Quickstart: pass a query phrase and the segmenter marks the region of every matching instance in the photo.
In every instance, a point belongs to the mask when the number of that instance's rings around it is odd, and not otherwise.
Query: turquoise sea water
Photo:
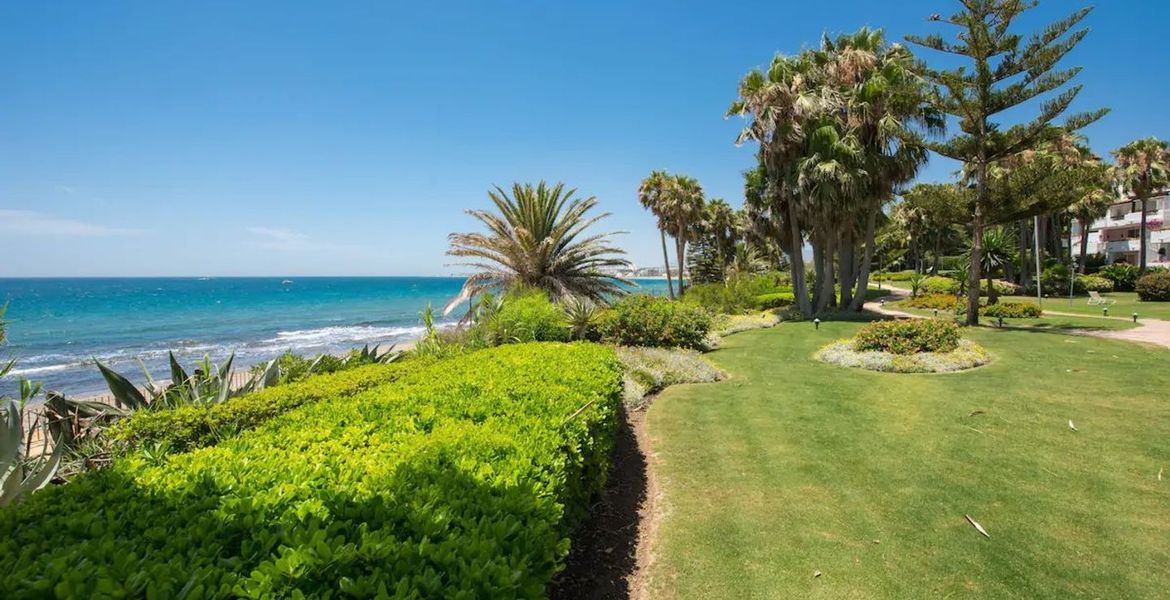
[[[256,278],[77,278],[0,279],[0,302],[8,302],[8,346],[0,351],[0,358],[17,358],[13,376],[45,382],[46,388],[74,394],[104,391],[105,386],[92,362],[93,357],[138,381],[141,377],[140,359],[154,373],[164,377],[168,349],[188,363],[208,355],[219,362],[235,351],[237,364],[243,366],[265,361],[290,348],[303,353],[338,352],[368,344],[394,343],[416,339],[422,331],[420,312],[430,303],[438,312],[461,287],[463,278],[387,277],[262,277]],[[640,291],[654,293],[666,290],[664,281],[639,279]],[[452,326],[460,309],[440,321],[440,326]]]

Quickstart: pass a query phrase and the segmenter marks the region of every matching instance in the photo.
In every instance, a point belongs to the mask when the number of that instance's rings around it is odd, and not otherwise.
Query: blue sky
[[[934,30],[926,15],[953,12],[957,1],[880,1],[789,2],[756,3],[680,2],[316,2],[6,2],[0,9],[0,276],[123,275],[422,275],[447,273],[446,234],[474,226],[462,209],[485,206],[489,185],[541,179],[561,180],[600,200],[635,263],[656,265],[659,255],[652,219],[635,202],[637,182],[652,169],[663,168],[696,176],[711,195],[741,203],[741,171],[752,163],[752,149],[733,145],[740,122],[722,118],[740,77],[778,52],[791,53],[818,42],[821,33],[883,26],[892,38]],[[1080,109],[1109,106],[1113,113],[1086,131],[1098,153],[1140,136],[1170,137],[1170,55],[1164,36],[1170,5],[1138,0],[1108,0],[1088,18],[1092,33],[1065,63],[1085,66]],[[1029,27],[1061,16],[1082,3],[1047,0],[1024,21]],[[945,179],[954,166],[935,161],[922,174],[924,180]]]

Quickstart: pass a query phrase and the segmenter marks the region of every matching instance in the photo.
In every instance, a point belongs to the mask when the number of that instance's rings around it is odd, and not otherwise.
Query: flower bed
[[[178,455],[132,454],[114,464],[0,510],[0,563],[5,565],[0,598],[91,597],[176,598],[348,597],[499,598],[542,597],[568,551],[568,536],[604,483],[622,395],[622,368],[613,350],[595,345],[543,344],[511,345],[465,354],[405,373],[396,381],[352,396],[325,398],[275,417],[258,428],[209,447]]]
[[[817,360],[844,367],[865,369],[883,372],[908,373],[937,373],[961,371],[981,366],[990,362],[991,356],[987,351],[973,342],[964,339],[959,341],[955,350],[948,352],[923,352],[912,354],[898,354],[882,351],[862,351],[854,350],[854,340],[841,340],[821,349],[816,355]]]

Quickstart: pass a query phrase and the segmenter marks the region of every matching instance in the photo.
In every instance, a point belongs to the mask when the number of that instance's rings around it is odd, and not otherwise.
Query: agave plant
[[[923,287],[927,278],[927,276],[921,273],[917,273],[912,274],[908,282],[911,288],[911,297],[916,299]]]
[[[127,378],[99,362],[95,361],[113,396],[118,407],[134,410],[168,408],[189,404],[219,404],[230,398],[275,385],[280,381],[280,370],[275,360],[270,361],[263,369],[258,371],[242,386],[233,389],[231,379],[234,352],[220,367],[216,365],[206,356],[189,375],[171,351],[169,355],[170,381],[163,383],[157,382],[146,367],[141,364],[147,382],[141,390]]]
[[[386,351],[380,351],[378,346],[371,347],[367,344],[360,350],[355,350],[346,360],[347,363],[360,364],[388,364],[397,360],[402,356],[402,352],[395,352],[396,345],[391,345]]]
[[[597,305],[586,299],[573,297],[566,299],[563,303],[566,317],[574,340],[587,340],[597,313]]]
[[[40,385],[21,380],[20,385],[20,399],[5,398],[0,405],[0,491],[0,506],[6,505],[29,493],[40,489],[51,483],[59,468],[67,446],[58,439],[50,439],[47,430],[37,419],[27,431],[23,425],[26,402],[39,392]],[[39,437],[39,451],[34,452],[33,447]]]

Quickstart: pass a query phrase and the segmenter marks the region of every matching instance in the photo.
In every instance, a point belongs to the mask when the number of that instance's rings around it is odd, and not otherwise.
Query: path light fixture
[[[936,307],[933,311],[933,315],[935,319],[936,318],[938,317],[938,310]]]
[[[816,330],[819,330],[819,326],[821,322],[822,321],[818,318],[814,318],[814,325]]]
[[[1108,317],[1108,307],[1103,307],[1103,316]]]
[[[1001,328],[1004,326],[1004,321],[1003,316],[998,316],[998,327]]]
[[[1134,312],[1132,315],[1133,322],[1136,324],[1138,321],[1138,313]]]

